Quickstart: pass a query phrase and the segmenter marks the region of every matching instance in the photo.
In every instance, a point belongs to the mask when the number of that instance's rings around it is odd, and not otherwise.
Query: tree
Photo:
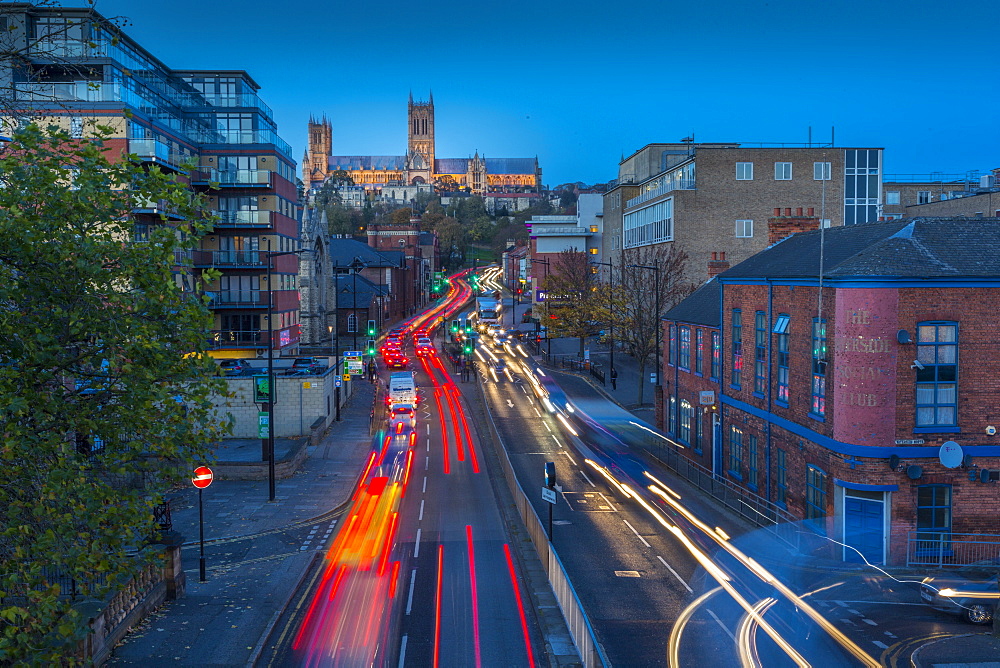
[[[662,337],[661,316],[694,290],[694,285],[683,280],[688,259],[687,253],[674,244],[625,249],[621,251],[621,263],[615,267],[614,292],[600,299],[604,312],[600,315],[603,322],[610,323],[613,318],[616,343],[622,345],[627,353],[638,361],[640,380],[645,377],[646,366],[657,350],[658,337]],[[639,266],[659,267],[659,313],[657,307],[655,270],[644,269]],[[642,404],[644,382],[640,382],[638,402]]]
[[[583,357],[586,338],[597,333],[601,308],[598,302],[597,284],[587,253],[572,249],[562,251],[552,262],[550,273],[542,282],[546,292],[545,306],[543,315],[550,336],[559,337],[575,337],[579,339],[579,355]]]
[[[70,665],[87,621],[73,605],[121,586],[151,556],[127,556],[158,534],[152,511],[168,485],[206,459],[208,445],[222,434],[208,398],[226,388],[205,352],[212,320],[203,292],[180,289],[174,269],[209,227],[204,199],[153,166],[148,171],[128,160],[111,164],[102,143],[112,130],[103,127],[92,140],[73,140],[66,131],[30,124],[16,131],[0,155],[0,420],[2,426],[0,500],[0,664]],[[160,201],[178,223],[137,229],[133,211],[148,201]],[[57,575],[76,581],[76,598],[61,596]]]
[[[459,187],[454,178],[450,175],[443,175],[434,180],[433,185],[435,192],[439,195],[456,192],[458,191]]]
[[[441,254],[442,264],[449,270],[460,267],[464,258],[467,247],[467,237],[463,228],[454,217],[445,217],[436,226]]]
[[[393,224],[408,224],[414,212],[410,207],[403,207],[390,212],[390,222]]]

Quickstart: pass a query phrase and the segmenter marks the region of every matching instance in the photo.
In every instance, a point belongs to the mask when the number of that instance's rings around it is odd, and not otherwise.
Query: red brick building
[[[1000,464],[1000,397],[997,314],[1000,303],[1000,258],[989,250],[1000,236],[1000,219],[915,218],[806,232],[787,238],[725,272],[669,312],[665,324],[668,349],[664,364],[666,427],[705,466],[807,521],[815,530],[857,549],[835,547],[839,559],[877,563],[961,562],[973,559],[963,534],[1000,534],[1000,490],[995,481]],[[703,391],[717,392],[715,407],[696,403]],[[717,337],[720,361],[715,378],[709,361]]]

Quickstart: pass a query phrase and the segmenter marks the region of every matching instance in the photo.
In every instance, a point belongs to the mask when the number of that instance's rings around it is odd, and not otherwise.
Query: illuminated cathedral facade
[[[308,148],[303,159],[303,181],[309,189],[321,186],[330,174],[342,170],[367,191],[380,191],[389,187],[423,189],[433,185],[442,190],[464,190],[481,195],[492,193],[538,193],[541,189],[541,171],[537,158],[490,158],[476,154],[467,158],[438,158],[435,149],[435,123],[433,93],[427,101],[414,101],[411,93],[408,105],[408,141],[406,154],[394,156],[361,155],[347,156],[333,155],[333,125],[325,116],[321,119],[310,118],[308,126]]]

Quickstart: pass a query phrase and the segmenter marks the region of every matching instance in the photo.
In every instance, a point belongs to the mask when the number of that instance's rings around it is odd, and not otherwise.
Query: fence
[[[608,665],[607,658],[597,640],[589,620],[560,559],[548,539],[544,526],[517,480],[514,470],[500,439],[493,417],[480,385],[476,383],[480,398],[488,416],[492,441],[519,514],[526,527],[528,534],[545,570],[554,593],[584,667],[589,668]]]
[[[934,566],[938,567],[966,565],[987,560],[994,560],[995,565],[1000,558],[1000,535],[986,534],[962,534],[946,532],[920,531],[910,531],[907,537],[907,566]]]

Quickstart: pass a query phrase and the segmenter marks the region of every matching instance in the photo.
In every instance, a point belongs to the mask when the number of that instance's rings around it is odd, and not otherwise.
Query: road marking
[[[627,520],[623,519],[623,521],[632,531],[646,547],[652,547],[637,531]]]
[[[411,611],[413,599],[414,589],[414,585],[416,573],[416,569],[413,569],[411,573],[411,577],[407,603],[405,615],[409,615]]]
[[[512,400],[508,399],[506,400],[509,408],[513,408],[514,404],[513,404]]]
[[[874,626],[878,626],[877,622],[867,618],[862,618],[862,621],[868,624]]]
[[[405,661],[405,655],[408,635],[403,634],[401,641],[398,668],[403,668]]]
[[[876,640],[871,642],[881,649],[888,649],[888,646],[884,643],[880,641]]]
[[[430,442],[429,437],[426,441],[426,451],[429,452],[430,450]]]
[[[614,571],[616,577],[620,577],[637,578],[641,577],[638,571]]]
[[[537,416],[540,418],[542,417],[537,408],[535,407],[533,407],[533,409]]]
[[[552,431],[548,424],[543,422],[543,426],[551,433]]]
[[[424,504],[425,502],[422,498],[420,505],[420,509],[418,519],[418,521],[422,521],[424,510]]]
[[[523,392],[527,395],[527,391],[525,387],[522,385],[520,386]]]
[[[426,431],[428,436],[430,436],[431,430],[430,425],[429,423],[425,425],[426,427]]]
[[[852,626],[856,626],[855,622],[853,620],[845,618],[841,618],[839,621],[843,622],[841,623],[851,624]]]
[[[429,456],[425,456],[425,470],[428,470],[429,468]]]
[[[427,476],[424,476],[423,480],[422,493],[426,493],[427,480]]]
[[[526,397],[529,402],[530,405],[534,406],[534,403],[530,395]]]
[[[579,470],[579,472],[585,479],[591,487],[595,487],[596,489],[596,486],[586,474],[583,470]]]
[[[727,628],[719,618],[713,611],[709,609],[708,613],[734,642],[736,641],[734,634]]]
[[[552,436],[552,437],[556,443],[561,449],[563,446],[558,439],[553,433]]]
[[[573,458],[567,451],[564,450],[560,452],[569,458],[569,459],[573,464],[576,467],[577,463]]]
[[[861,613],[858,611],[854,609],[850,608],[846,608],[849,613],[861,616]]]
[[[885,631],[884,634],[888,637],[893,638],[897,638],[897,636],[891,632],[887,631]]]
[[[662,556],[656,555],[659,560],[675,577],[690,593],[693,593],[693,590],[683,578],[664,560]]]
[[[419,552],[421,533],[421,529],[418,528],[416,534],[415,540],[414,555],[413,555],[415,560],[419,556]]]

